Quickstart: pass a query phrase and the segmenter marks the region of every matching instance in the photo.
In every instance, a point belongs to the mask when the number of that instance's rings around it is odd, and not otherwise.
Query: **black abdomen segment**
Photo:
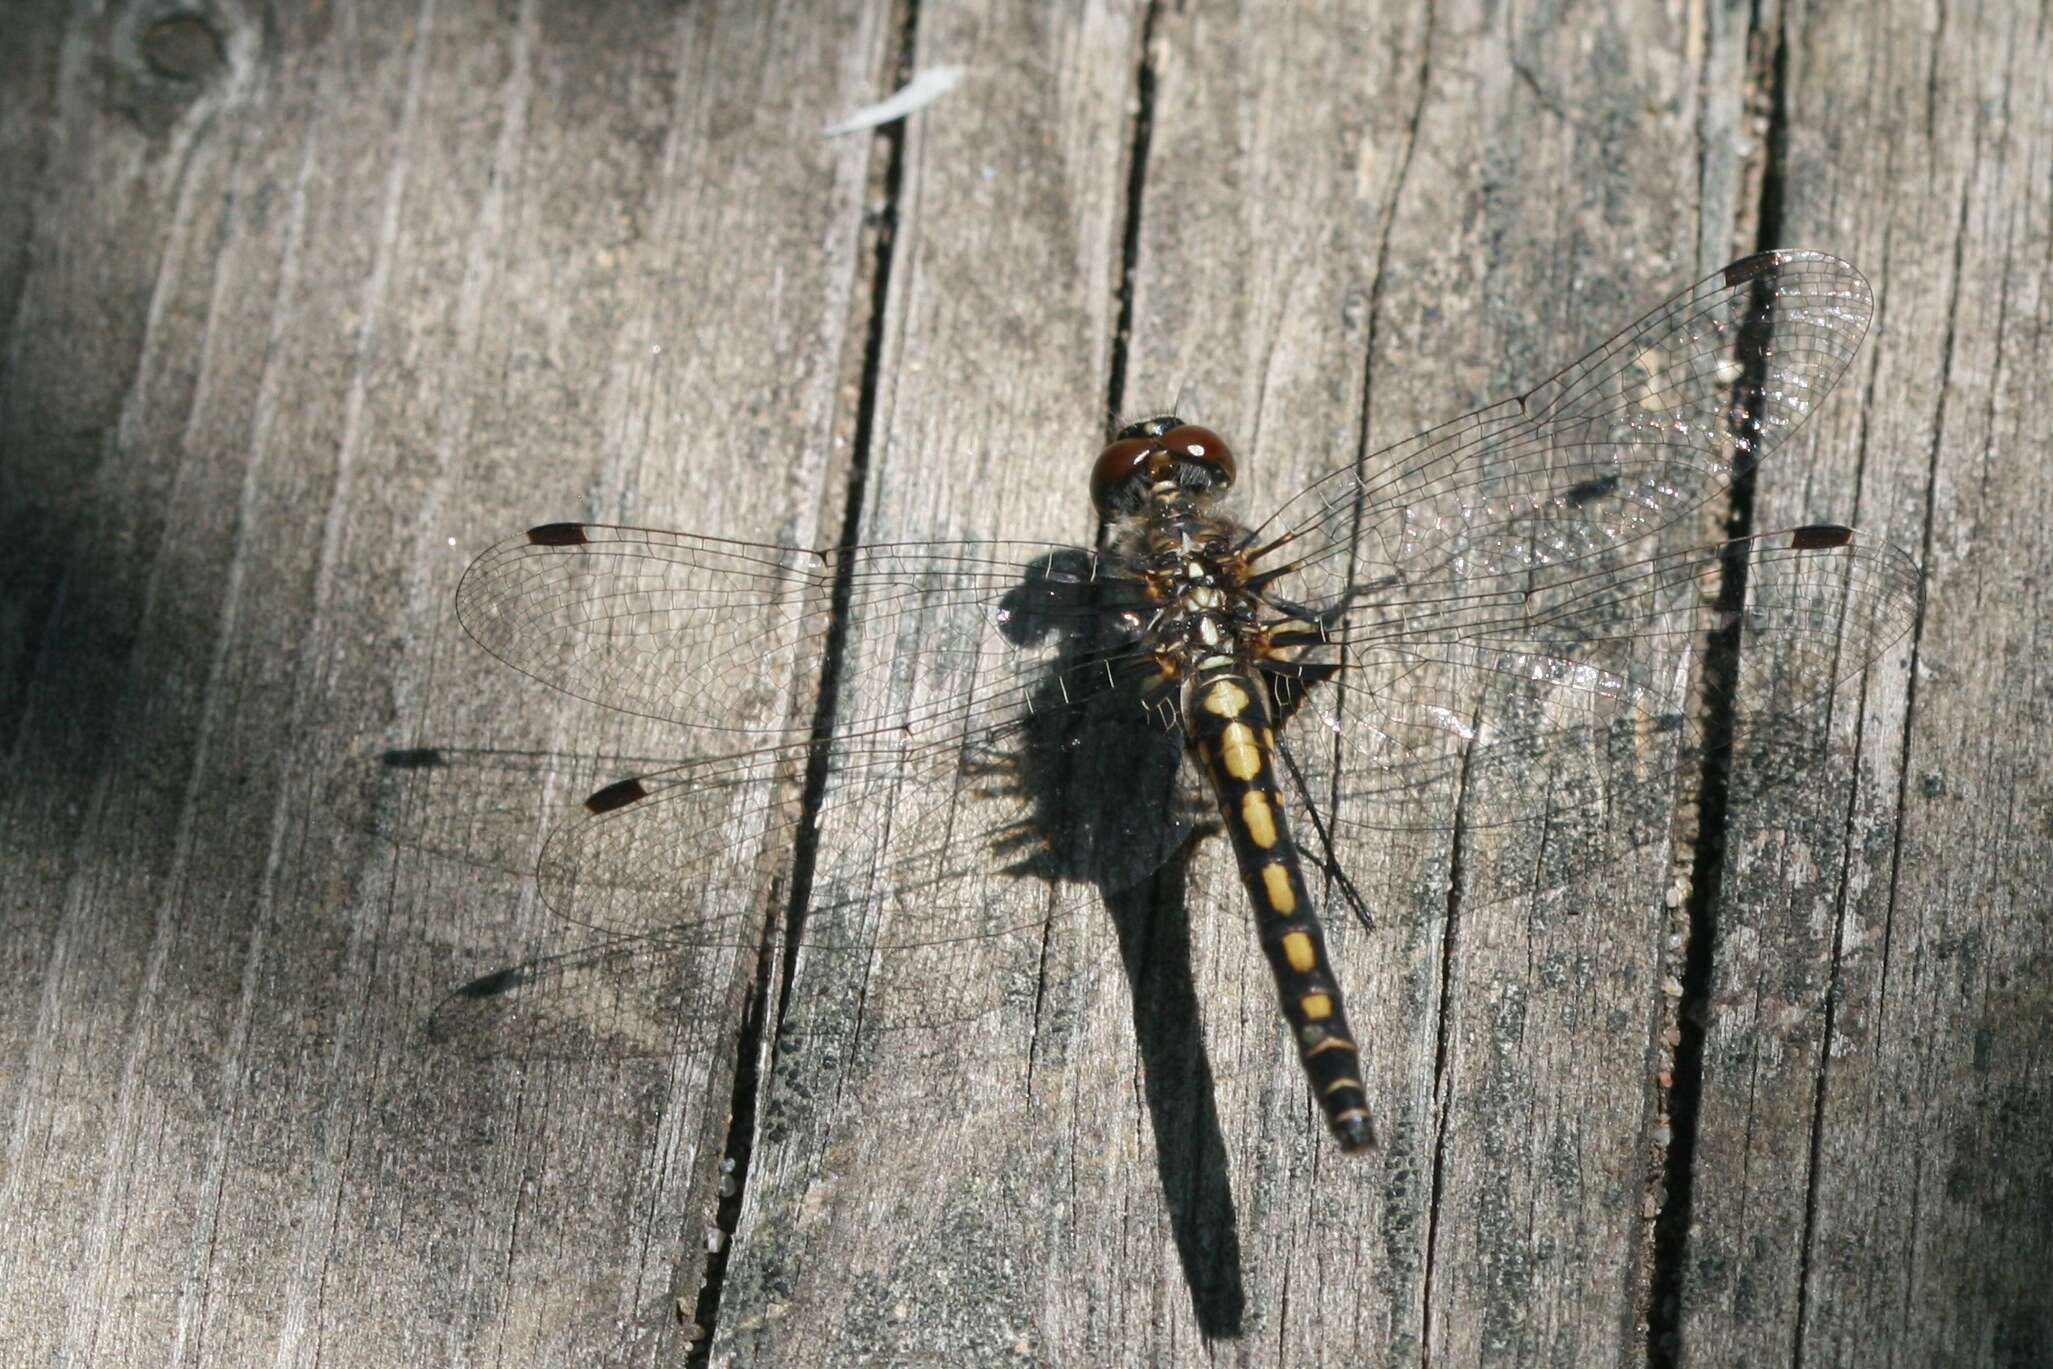
[[[1374,1140],[1361,1073],[1360,1060],[1288,827],[1273,764],[1274,738],[1261,689],[1239,672],[1204,675],[1194,690],[1185,728],[1214,787],[1254,909],[1259,940],[1274,973],[1281,1003],[1313,1091],[1340,1146],[1349,1152],[1368,1149]]]

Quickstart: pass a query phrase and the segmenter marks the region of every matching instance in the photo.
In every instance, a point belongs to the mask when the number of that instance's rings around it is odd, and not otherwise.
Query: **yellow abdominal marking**
[[[1308,1020],[1321,1020],[1332,1015],[1333,1003],[1331,995],[1323,993],[1312,993],[1300,998],[1299,1009]]]
[[[1204,705],[1207,710],[1218,716],[1230,718],[1239,717],[1249,705],[1250,699],[1247,693],[1230,680],[1224,680],[1215,684],[1207,691]]]
[[[1257,847],[1265,850],[1273,847],[1278,838],[1273,813],[1266,794],[1258,790],[1250,790],[1242,797],[1241,818],[1250,838]]]
[[[1359,1079],[1349,1077],[1337,1079],[1326,1086],[1322,1096],[1329,1097],[1345,1088],[1362,1089],[1363,1085]]]
[[[1307,1043],[1303,1051],[1304,1056],[1308,1058],[1328,1050],[1339,1049],[1354,1049],[1354,1044],[1350,1039],[1334,1034],[1326,1034],[1316,1041]],[[1313,1032],[1319,1029],[1306,1029]]]
[[[1228,775],[1235,779],[1244,781],[1251,780],[1260,774],[1262,766],[1262,754],[1255,741],[1254,732],[1244,724],[1234,723],[1228,725],[1222,732],[1219,743],[1221,761]]]
[[[1262,874],[1263,884],[1272,911],[1281,915],[1289,915],[1296,910],[1295,896],[1290,882],[1288,868],[1279,862],[1264,867]]]
[[[1293,932],[1282,938],[1281,944],[1292,970],[1302,973],[1311,972],[1317,965],[1316,953],[1311,937],[1303,932]]]

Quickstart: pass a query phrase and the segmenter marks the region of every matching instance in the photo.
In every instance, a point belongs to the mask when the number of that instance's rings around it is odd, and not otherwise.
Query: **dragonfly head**
[[[1166,485],[1191,496],[1208,497],[1224,492],[1234,482],[1236,467],[1230,448],[1216,432],[1168,414],[1125,426],[1099,455],[1091,479],[1091,496],[1100,515],[1109,518],[1137,512],[1156,488]]]

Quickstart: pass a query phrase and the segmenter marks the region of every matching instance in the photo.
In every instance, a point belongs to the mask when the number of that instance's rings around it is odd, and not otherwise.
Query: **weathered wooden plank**
[[[1763,481],[1763,518],[1800,508],[1838,516],[1920,550],[1928,573],[1925,613],[1915,633],[1833,720],[1833,743],[1858,760],[1750,802],[1775,814],[1764,835],[1728,846],[1718,909],[1688,1249],[1678,1271],[1679,1355],[1690,1362],[2031,1364],[2053,1353],[2053,1258],[2040,1193],[2053,1169],[2045,1134],[2050,1098],[2037,1057],[2048,1014],[2040,980],[2047,934],[2045,776],[2033,759],[2048,686],[2032,641],[2031,590],[2048,557],[2041,432],[2045,357],[2049,52],[2038,19],[2001,6],[1931,20],[1915,11],[1789,13],[1779,91],[1789,122],[1784,219],[1805,237],[1831,240],[1872,273],[1881,312],[1859,382],[1870,398],[1864,414],[1829,416],[1802,484]],[[1735,795],[1759,788],[1780,758],[1758,755],[1734,770]]]
[[[1229,18],[1210,11],[1168,28],[1139,283],[1137,393],[1195,387],[1215,424],[1244,435],[1256,509],[1325,469],[1544,378],[1695,271],[1696,221],[1673,208],[1696,188],[1689,163],[1708,101],[1696,98],[1687,32],[1650,14],[1618,31],[1530,28],[1514,12],[1444,7],[1371,19],[1335,8],[1292,14],[1256,6]],[[1289,1219],[1250,1220],[1245,1233],[1248,1335],[1288,1363],[1352,1351],[1434,1360],[1587,1363],[1630,1353],[1652,1091],[1650,1071],[1668,857],[1658,831],[1594,833],[1600,851],[1566,889],[1539,878],[1544,859],[1481,829],[1504,798],[1480,785],[1438,796],[1450,835],[1424,845],[1358,838],[1344,854],[1375,906],[1380,927],[1364,936],[1335,905],[1333,938],[1370,1052],[1370,1096],[1380,1104],[1383,1151],[1356,1167],[1309,1148],[1293,1059],[1265,1010],[1272,994],[1257,964],[1230,978],[1240,1000],[1207,1020],[1229,1071],[1267,1076],[1229,1120],[1231,1191],[1274,1193]],[[1215,865],[1201,910],[1217,927],[1206,948],[1227,963],[1248,961],[1230,873]],[[1462,801],[1475,809],[1456,875],[1453,824]]]
[[[421,1019],[447,986],[526,945],[511,882],[370,839],[382,747],[430,743],[634,753],[636,730],[563,710],[461,641],[448,607],[468,552],[546,512],[707,518],[813,538],[832,501],[832,430],[857,269],[866,149],[818,138],[824,121],[875,92],[888,34],[876,12],[791,28],[761,15],[525,5],[289,15],[264,33],[217,13],[228,58],[189,110],[149,123],[110,95],[104,64],[130,62],[119,18],[77,17],[65,31],[30,263],[10,342],[7,444],[20,504],[42,515],[25,575],[48,574],[25,662],[38,668],[11,739],[20,774],[7,831],[28,904],[12,1080],[11,1206],[36,1218],[9,1228],[8,1343],[37,1358],[407,1361],[503,1356],[524,1363],[623,1358],[673,1333],[671,1279],[692,1276],[732,1081],[717,1052],[585,1070],[444,1058],[422,1048]]]
[[[830,782],[813,896],[896,918],[949,899],[1053,931],[861,965],[805,954],[773,998],[733,1251],[711,1302],[723,1362],[1611,1361],[1640,1358],[1654,1289],[1657,1358],[2031,1361],[2046,1345],[2044,1084],[2033,1063],[2046,935],[2032,600],[2047,500],[2032,379],[2044,373],[2047,55],[2011,15],[1792,14],[1779,71],[1775,15],[1468,8],[919,9],[914,64],[965,63],[965,85],[885,140],[817,138],[821,123],[889,88],[902,16],[529,4],[211,15],[219,65],[145,6],[25,16],[0,92],[1,233],[9,332],[0,393],[8,789],[0,1082],[8,1106],[0,1338],[36,1360],[647,1362],[682,1351],[672,1298],[695,1299],[734,1084],[731,1035],[680,1031],[674,1053],[474,1060],[422,1040],[421,1021],[447,986],[563,937],[527,878],[537,839],[588,787],[705,741],[557,700],[472,648],[449,611],[457,575],[487,542],[547,517],[618,519],[819,543],[836,537],[862,377],[873,376],[861,535],[1088,539],[1082,480],[1104,406],[1185,405],[1238,441],[1253,510],[1336,461],[1538,379],[1674,285],[1751,247],[1776,195],[1785,240],[1836,249],[1871,270],[1884,314],[1846,391],[1763,477],[1757,523],[1842,517],[1933,556],[1913,713],[1900,662],[1879,669],[1802,786],[1736,766],[1711,971],[1686,1244],[1652,1251],[1649,1218],[1666,1200],[1661,1095],[1672,854],[1662,812],[1554,830],[1544,851],[1467,832],[1344,847],[1379,926],[1335,931],[1384,1146],[1343,1161],[1316,1124],[1219,841],[1139,895],[940,866],[1005,802]],[[895,224],[873,358],[865,212]],[[889,622],[855,624],[849,668],[900,650]],[[380,769],[389,747],[440,747],[441,768]],[[779,708],[782,680],[708,706]]]
[[[1104,965],[1110,942],[1094,911],[1044,935],[951,945],[899,973],[834,955],[800,959],[780,1033],[764,1042],[765,1093],[749,1186],[722,1295],[715,1360],[740,1363],[905,1360],[1033,1363],[1094,1354],[1130,1338],[1128,1300],[1157,1298],[1152,1275],[1116,1293],[1098,1260],[1107,1245],[1086,1197],[1116,1183],[1135,1126],[1130,1015],[1119,1007],[1118,973],[1057,973],[1066,956]],[[1070,12],[976,5],[920,11],[914,66],[967,65],[965,85],[906,127],[861,537],[885,542],[908,538],[1038,538],[1088,545],[1094,520],[1082,491],[1100,430],[1116,305],[1140,8],[1118,5]],[[1032,927],[1081,895],[1075,887],[987,873],[1001,805],[905,781],[859,789],[837,776],[826,792],[814,902],[849,896],[913,917],[978,904],[994,924]],[[881,697],[912,622],[855,621],[844,667],[883,669],[843,697],[844,717],[893,707]],[[926,857],[945,831],[985,834],[962,845],[968,869]],[[1122,1023],[1125,1039],[1109,1057],[1092,1049],[1107,1016]],[[913,869],[910,908],[891,886]],[[947,1023],[942,1029],[906,1030],[905,1020]]]

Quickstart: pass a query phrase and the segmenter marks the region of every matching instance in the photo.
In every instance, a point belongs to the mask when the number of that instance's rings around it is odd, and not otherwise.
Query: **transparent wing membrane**
[[[1704,720],[1720,716],[1743,729],[1769,713],[1793,724],[1816,718],[1832,704],[1835,690],[1909,630],[1919,601],[1918,570],[1903,554],[1840,527],[1787,530],[1633,562],[1624,571],[1553,586],[1529,601],[1505,593],[1471,615],[1405,615],[1336,647],[1348,660],[1344,687],[1312,698],[1307,706],[1340,744],[1336,823],[1390,832],[1446,825],[1448,814],[1418,808],[1416,800],[1487,770],[1552,769],[1559,781],[1572,756],[1590,801],[1624,787],[1651,790],[1703,756],[1711,741]],[[1470,829],[1539,821],[1561,804],[1560,789],[1528,784],[1464,815]],[[1728,603],[1727,577],[1743,577],[1743,598]],[[1708,676],[1702,667],[1706,653],[1719,652],[1720,672]]]
[[[555,523],[492,547],[467,571],[457,597],[463,625],[486,650],[566,694],[685,726],[691,757],[600,789],[543,846],[536,879],[558,929],[541,954],[453,993],[434,1019],[437,1035],[510,1051],[658,1051],[736,1020],[738,993],[769,957],[859,964],[865,1014],[885,1025],[984,1010],[1043,981],[1108,893],[1149,876],[1204,822],[1204,795],[1153,680],[1150,588],[1135,568],[1081,547],[996,542],[914,543],[805,550],[641,529]],[[1308,791],[1336,833],[1446,835],[1463,794],[1489,788],[1493,805],[1463,813],[1463,828],[1525,825],[1660,797],[1712,746],[1778,725],[1811,730],[1836,690],[1907,632],[1919,607],[1919,571],[1897,550],[1826,525],[1673,550],[1683,519],[1783,444],[1845,371],[1873,312],[1867,285],[1853,268],[1822,253],[1775,252],[1742,261],[1680,294],[1534,390],[1388,448],[1314,482],[1250,530],[1248,545],[1284,647],[1269,665],[1287,743],[1306,763]],[[838,692],[824,729],[811,692],[829,652],[839,653]]]
[[[1821,253],[1787,250],[1748,257],[1678,295],[1535,389],[1389,447],[1310,484],[1256,530],[1257,542],[1283,542],[1312,603],[1344,598],[1355,584],[1420,585],[1524,575],[1536,567],[1597,558],[1658,532],[1751,469],[1788,439],[1837,382],[1865,334],[1874,306],[1866,280],[1849,264]]]
[[[922,702],[908,702],[899,688],[878,688],[862,709],[839,718],[840,736],[859,737],[885,729],[957,736],[1011,720],[1043,691],[1083,698],[1105,689],[1123,662],[1120,639],[1097,641],[1110,610],[1133,594],[1083,548],[995,542],[856,546],[815,551],[635,528],[556,523],[491,547],[469,568],[458,590],[459,618],[478,644],[519,670],[578,698],[708,731],[798,740],[812,727],[810,705],[792,709],[788,683],[817,668],[831,638],[880,643],[895,659],[866,667],[870,680],[926,680],[933,687]]]

